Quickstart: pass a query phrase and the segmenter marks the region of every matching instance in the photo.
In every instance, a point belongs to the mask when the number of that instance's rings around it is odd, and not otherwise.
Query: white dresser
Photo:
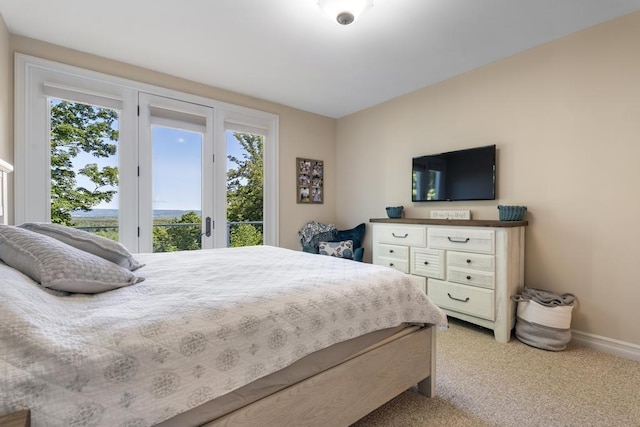
[[[370,219],[373,230],[373,264],[388,266],[411,275],[417,285],[427,293],[432,301],[449,315],[493,330],[497,342],[508,342],[515,323],[516,304],[510,297],[519,293],[524,287],[524,250],[526,221],[460,220],[406,219]]]

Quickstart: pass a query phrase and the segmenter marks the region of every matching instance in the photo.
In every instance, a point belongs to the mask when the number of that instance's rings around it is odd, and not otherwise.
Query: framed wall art
[[[296,158],[296,179],[297,203],[310,204],[322,204],[324,199],[324,162],[319,160]]]

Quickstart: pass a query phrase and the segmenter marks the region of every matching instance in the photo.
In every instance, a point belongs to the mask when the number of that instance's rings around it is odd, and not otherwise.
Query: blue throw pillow
[[[363,262],[364,254],[364,248],[362,247],[358,248],[355,248],[354,251],[353,261]]]
[[[338,230],[332,241],[341,241],[352,240],[354,249],[361,247],[363,243],[366,230],[365,222],[351,229],[347,230]]]

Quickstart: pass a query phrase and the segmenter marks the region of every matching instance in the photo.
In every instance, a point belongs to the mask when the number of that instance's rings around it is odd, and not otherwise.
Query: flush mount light
[[[348,25],[357,20],[366,9],[373,6],[373,0],[318,0],[317,3],[320,8],[330,19],[335,21],[342,25]]]

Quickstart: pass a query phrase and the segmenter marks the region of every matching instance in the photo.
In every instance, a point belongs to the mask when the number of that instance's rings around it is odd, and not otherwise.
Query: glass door
[[[140,252],[161,252],[191,250],[213,247],[213,237],[215,221],[213,217],[213,134],[212,130],[213,112],[212,108],[149,94],[140,93],[140,144],[139,148],[140,164],[139,176]]]

